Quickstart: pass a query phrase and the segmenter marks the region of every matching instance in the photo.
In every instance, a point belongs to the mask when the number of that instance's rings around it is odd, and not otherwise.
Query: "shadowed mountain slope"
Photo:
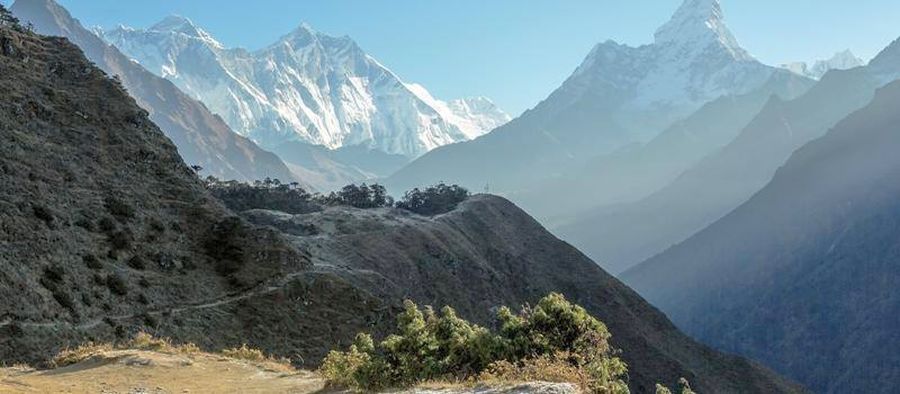
[[[880,393],[894,392],[900,363],[900,339],[896,325],[900,296],[896,284],[900,278],[900,203],[900,158],[895,154],[900,147],[900,83],[896,82],[878,91],[872,103],[838,123],[829,133],[797,150],[766,187],[737,209],[693,237],[625,273],[624,278],[688,332],[717,347],[750,356],[802,382],[817,392],[832,393],[855,392]]]

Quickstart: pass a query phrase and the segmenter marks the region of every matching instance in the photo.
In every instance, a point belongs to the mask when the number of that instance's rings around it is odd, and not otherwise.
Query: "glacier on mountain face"
[[[185,17],[171,16],[144,31],[122,26],[105,33],[105,39],[151,71],[170,80],[187,93],[203,102],[219,115],[236,131],[271,149],[292,140],[331,149],[361,145],[373,150],[414,158],[436,147],[475,138],[509,121],[510,117],[485,97],[444,102],[436,99],[420,85],[408,84],[366,53],[350,37],[334,37],[316,32],[304,24],[268,47],[252,52],[244,49],[227,48]]]

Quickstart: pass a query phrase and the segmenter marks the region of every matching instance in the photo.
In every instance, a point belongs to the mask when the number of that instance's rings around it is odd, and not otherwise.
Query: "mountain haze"
[[[632,144],[607,155],[599,156],[590,160],[583,166],[556,177],[537,183],[522,191],[509,195],[530,213],[540,218],[551,227],[568,222],[597,207],[636,201],[661,189],[683,172],[705,157],[731,142],[750,121],[756,116],[773,95],[783,99],[791,99],[803,94],[814,84],[814,80],[786,73],[775,73],[763,86],[747,94],[724,96],[706,104],[693,114],[675,123],[645,144]]]
[[[719,0],[686,0],[670,21],[659,29],[652,44],[632,47],[609,41],[597,45],[569,78],[545,100],[513,121],[478,139],[436,149],[397,172],[387,182],[395,189],[404,189],[441,180],[460,184],[479,190],[488,185],[491,190],[505,193],[514,192],[540,179],[557,176],[582,165],[589,160],[633,142],[645,142],[709,102],[722,96],[746,94],[765,84],[774,73],[788,73],[759,63],[742,48],[726,27]]]
[[[900,339],[896,326],[900,295],[896,284],[900,278],[900,203],[900,160],[895,152],[900,148],[900,83],[895,82],[879,90],[870,104],[838,123],[829,133],[797,150],[767,185],[733,212],[682,243],[624,273],[625,280],[665,312],[684,330],[719,348],[752,357],[800,381],[816,392],[831,393],[853,392],[888,393],[897,391],[891,382],[900,380]]]
[[[832,70],[804,95],[788,102],[774,97],[731,143],[710,155],[680,175],[664,188],[636,202],[597,208],[558,228],[554,231],[573,243],[613,272],[620,272],[684,240],[725,215],[745,201],[764,186],[795,149],[810,141],[823,135],[840,120],[870,102],[877,88],[895,79],[900,73],[900,45],[896,41],[879,54],[868,66],[845,70]]]

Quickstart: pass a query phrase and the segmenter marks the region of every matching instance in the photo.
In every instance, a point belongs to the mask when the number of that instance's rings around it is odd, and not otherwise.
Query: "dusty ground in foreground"
[[[0,369],[0,393],[313,393],[322,391],[325,383],[311,372],[283,372],[243,361],[210,354],[175,355],[135,350],[117,350],[107,352],[80,363],[48,371],[31,371],[14,368]]]
[[[18,367],[0,368],[0,393],[109,393],[147,394],[196,393],[333,393],[343,392],[325,389],[324,381],[314,373],[306,371],[294,371],[279,365],[270,365],[245,361],[208,353],[174,354],[140,350],[111,350],[100,352],[85,361],[52,370],[36,370]],[[503,387],[426,387],[394,392],[393,394],[520,394],[526,393],[547,394],[573,394],[577,391],[572,385],[548,383],[525,383]]]

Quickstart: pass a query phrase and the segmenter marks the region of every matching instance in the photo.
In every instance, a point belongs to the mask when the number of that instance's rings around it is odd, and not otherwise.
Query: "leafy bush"
[[[689,382],[685,378],[681,378],[678,383],[681,387],[680,394],[696,394],[691,388]],[[657,384],[655,389],[656,394],[672,394],[672,391],[663,385]]]
[[[83,261],[88,268],[96,270],[102,268],[103,266],[102,262],[93,254],[88,253],[81,257]]]
[[[121,199],[113,196],[109,196],[104,199],[104,205],[109,213],[110,213],[121,221],[125,221],[134,218],[135,214],[134,208]]]
[[[105,283],[109,289],[112,293],[119,296],[125,296],[128,292],[128,288],[127,284],[125,280],[121,275],[117,274],[112,274],[107,276]]]
[[[130,250],[133,242],[133,237],[127,229],[114,232],[110,234],[108,240],[112,248],[112,250],[117,251]]]
[[[33,205],[32,208],[35,217],[43,221],[49,225],[53,223],[55,219],[53,212],[49,209],[43,206],[39,205]]]
[[[237,217],[228,217],[215,224],[210,232],[210,234],[205,243],[207,254],[215,260],[215,268],[218,273],[224,276],[228,276],[240,270],[243,266],[246,258],[243,237],[247,235],[247,225]]]
[[[345,186],[338,192],[333,192],[326,196],[318,196],[317,199],[324,204],[329,205],[344,205],[362,209],[368,209],[384,207],[389,207],[393,205],[393,199],[388,195],[385,187],[381,185],[377,184],[368,185],[364,183],[360,185],[353,184]]]
[[[596,393],[628,393],[624,379],[626,367],[608,343],[610,335],[604,324],[592,317],[582,308],[569,303],[562,295],[554,293],[544,298],[533,308],[525,308],[516,315],[508,308],[502,308],[498,314],[500,329],[497,333],[462,320],[451,307],[444,307],[439,314],[427,307],[422,311],[411,301],[404,302],[404,310],[398,317],[397,333],[389,336],[376,345],[370,336],[360,333],[348,351],[331,351],[319,370],[331,384],[362,390],[377,390],[386,388],[405,387],[432,380],[447,380],[490,379],[508,381],[535,379],[570,382]]]
[[[223,202],[229,209],[238,212],[254,209],[262,209],[275,210],[292,214],[302,214],[320,211],[321,207],[314,201],[314,197],[296,183],[283,184],[277,179],[267,179],[263,181],[257,181],[252,184],[230,181],[224,182],[210,176],[206,180],[206,185],[211,194]]]
[[[345,186],[340,190],[326,195],[316,194],[310,194],[296,183],[284,184],[277,179],[266,179],[262,181],[256,181],[252,184],[233,181],[221,181],[211,176],[206,179],[206,185],[211,194],[223,202],[229,209],[238,212],[254,209],[263,209],[280,211],[291,214],[303,214],[321,211],[324,206],[350,206],[362,209],[389,207],[393,206],[393,199],[389,196],[385,187],[377,184],[368,185],[364,183],[359,185],[352,184]]]
[[[146,269],[147,264],[145,259],[140,255],[133,255],[127,262],[128,266],[136,270],[142,270]]]
[[[407,192],[401,200],[396,203],[397,208],[404,209],[418,214],[431,216],[452,211],[460,203],[466,200],[470,195],[468,190],[458,185],[448,185],[441,183],[437,185],[428,187],[423,190],[416,188]]]

